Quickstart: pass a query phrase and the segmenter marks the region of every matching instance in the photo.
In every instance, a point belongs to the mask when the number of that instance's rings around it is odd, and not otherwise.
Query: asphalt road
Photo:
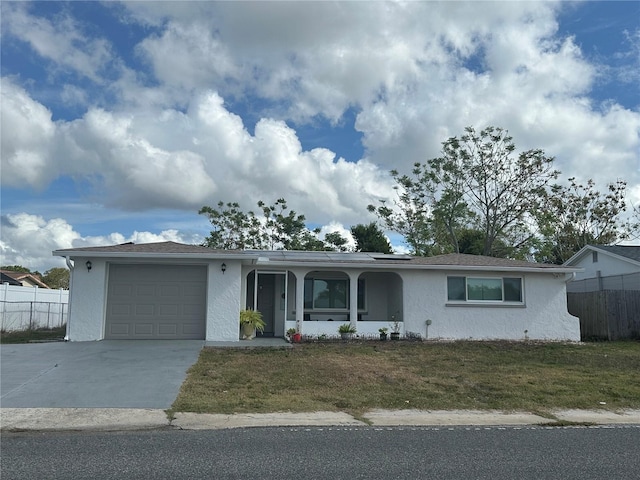
[[[125,433],[3,433],[1,448],[1,476],[2,480],[21,479],[256,479],[492,479],[560,479],[564,480],[615,479],[638,479],[640,474],[640,425],[604,427],[401,427],[386,428],[366,427],[332,427],[260,428],[202,431],[165,430]]]

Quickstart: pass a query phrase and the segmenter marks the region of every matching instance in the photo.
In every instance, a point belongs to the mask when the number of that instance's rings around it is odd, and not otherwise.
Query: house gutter
[[[393,270],[410,270],[417,271],[421,270],[442,271],[484,271],[507,272],[541,273],[558,274],[571,274],[575,275],[575,267],[564,267],[508,266],[473,265],[419,264],[383,263],[351,262],[275,262],[263,257],[257,260],[254,264],[264,266],[288,268],[293,267],[304,267],[314,270],[339,269]]]
[[[70,316],[71,308],[72,295],[73,289],[72,290],[73,275],[74,265],[71,261],[70,256],[64,256],[66,264],[70,271],[69,282],[69,291],[68,308],[66,328],[64,340],[65,342],[69,342],[69,335],[71,315]]]

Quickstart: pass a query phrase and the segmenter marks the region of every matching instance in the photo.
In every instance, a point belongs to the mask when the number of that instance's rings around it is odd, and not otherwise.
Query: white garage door
[[[206,293],[207,271],[205,266],[181,265],[129,265],[111,264],[109,270],[105,339],[205,339]]]

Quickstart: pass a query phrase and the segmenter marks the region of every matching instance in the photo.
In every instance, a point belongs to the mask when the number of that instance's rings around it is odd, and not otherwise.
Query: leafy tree
[[[203,245],[211,248],[220,249],[258,249],[262,247],[262,235],[260,222],[252,211],[246,212],[242,211],[239,204],[235,202],[226,203],[219,201],[216,209],[209,206],[204,206],[200,209],[199,214],[207,216],[213,227],[209,236],[205,240]]]
[[[324,240],[327,249],[329,249],[333,251],[346,252],[349,250],[348,239],[342,236],[339,232],[335,231],[326,234]]]
[[[67,268],[59,267],[55,267],[46,271],[44,275],[42,280],[51,288],[56,289],[69,289],[69,281],[70,273]]]
[[[13,265],[11,266],[1,266],[0,269],[3,270],[18,272],[23,273],[32,273],[30,269],[19,265]]]
[[[206,215],[211,223],[213,228],[203,243],[207,247],[219,249],[252,249],[263,250],[267,249],[302,250],[331,250],[338,248],[337,244],[333,246],[320,240],[318,236],[320,229],[311,230],[306,227],[304,215],[300,215],[289,209],[285,199],[281,198],[269,206],[261,200],[257,204],[263,214],[262,218],[257,217],[253,211],[243,211],[238,203],[229,203],[219,202],[216,209],[206,205],[200,209],[199,214]],[[330,240],[339,242],[337,237],[331,235]]]
[[[42,275],[38,270],[32,271],[28,268],[20,265],[11,265],[9,266],[0,266],[0,269],[3,270],[12,271],[22,273],[26,273],[31,274],[41,279],[42,279]]]
[[[545,156],[542,150],[536,149],[523,152],[516,156],[512,138],[501,128],[489,126],[478,133],[470,126],[461,137],[451,137],[443,143],[442,156],[429,160],[424,164],[415,163],[411,176],[390,172],[396,183],[397,198],[391,208],[384,203],[378,207],[370,205],[368,210],[377,214],[388,228],[404,235],[415,254],[424,255],[478,249],[460,244],[463,236],[482,234],[481,254],[493,256],[526,257],[536,243],[535,215],[540,209],[547,187],[560,173],[552,168],[553,158]]]
[[[272,205],[267,205],[260,200],[257,205],[262,209],[264,217],[262,224],[262,236],[264,245],[259,248],[273,250],[277,249],[292,250],[303,250],[307,249],[320,250],[324,250],[324,244],[316,237],[320,232],[319,228],[311,231],[306,227],[304,215],[299,215],[294,211],[290,209],[287,213],[288,207],[285,199],[280,198]]]
[[[560,173],[552,167],[553,158],[546,156],[541,149],[528,150],[515,156],[515,145],[505,129],[490,126],[478,133],[471,127],[466,127],[464,136],[449,138],[443,145],[443,157],[430,162],[431,167],[441,174],[448,172],[452,179],[444,187],[461,188],[458,209],[464,203],[474,217],[477,227],[484,233],[483,254],[493,256],[499,254],[496,242],[501,241],[510,247],[507,256],[522,257],[527,255],[535,241],[534,219],[542,204],[547,187]]]
[[[390,174],[397,184],[393,187],[397,195],[390,207],[384,199],[379,206],[368,205],[368,210],[378,216],[386,228],[397,232],[403,235],[405,242],[410,246],[412,254],[425,256],[432,254],[433,242],[433,233],[430,221],[430,213],[435,187],[432,176],[425,172],[421,164],[416,163],[412,172],[412,176],[399,174],[398,170],[391,170]]]
[[[640,203],[636,205],[632,205],[632,212],[628,220],[625,225],[627,230],[629,233],[629,238],[636,240],[640,238]]]
[[[351,231],[356,243],[356,251],[361,252],[374,252],[390,254],[392,253],[392,247],[382,231],[375,222],[372,222],[367,225],[359,224],[351,227]]]
[[[537,256],[537,260],[551,263],[562,264],[586,245],[591,244],[606,245],[616,243],[629,237],[633,230],[632,223],[623,223],[621,216],[626,207],[625,199],[626,183],[621,180],[608,184],[606,194],[596,190],[594,181],[589,179],[586,184],[579,184],[572,176],[568,186],[552,185],[544,207],[539,215],[540,229],[543,239],[543,245]]]

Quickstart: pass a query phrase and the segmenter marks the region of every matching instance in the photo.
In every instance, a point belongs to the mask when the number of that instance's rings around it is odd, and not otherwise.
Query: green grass
[[[171,410],[213,413],[345,411],[357,416],[373,408],[397,409],[490,409],[531,411],[542,414],[558,408],[605,409],[640,408],[640,342],[622,342],[578,344],[490,342],[415,343],[410,342],[364,342],[360,343],[301,344],[292,349],[204,349],[197,362],[190,371]]]
[[[9,332],[3,331],[0,332],[0,343],[5,344],[26,343],[35,342],[50,341],[63,340],[66,332],[66,327],[62,327],[47,329],[46,328],[33,330],[13,331]]]

